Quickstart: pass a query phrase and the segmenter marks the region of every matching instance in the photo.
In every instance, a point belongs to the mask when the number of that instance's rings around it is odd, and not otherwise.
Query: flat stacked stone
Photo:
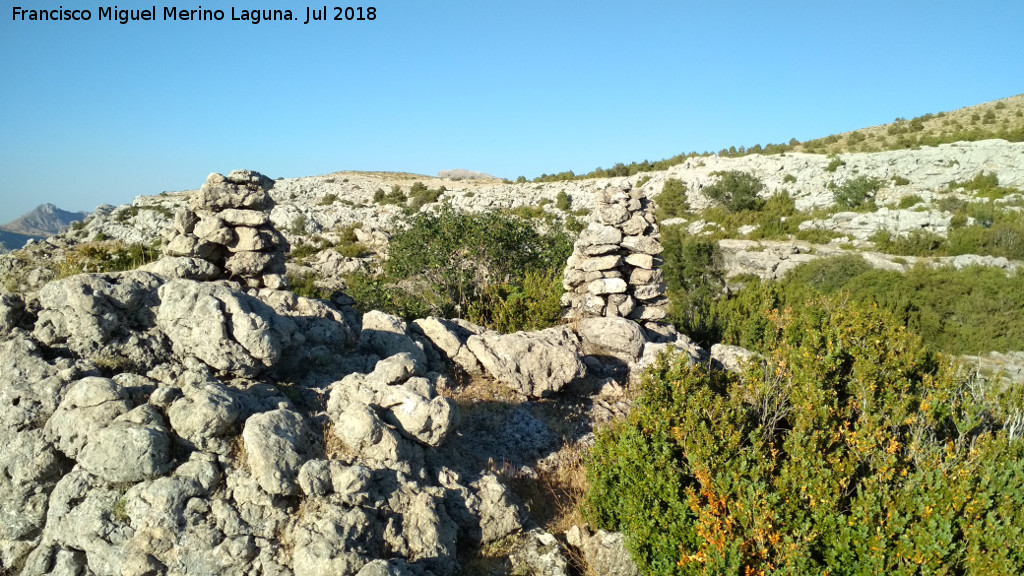
[[[269,213],[275,203],[267,191],[274,186],[273,180],[255,171],[235,170],[226,177],[217,173],[211,174],[198,192],[190,198],[189,207],[181,210],[175,215],[174,232],[164,250],[167,255],[200,259],[216,267],[216,279],[229,279],[238,281],[252,288],[280,289],[286,285],[285,262],[289,247],[287,241],[272,225]]]
[[[627,184],[622,187],[603,191],[593,212],[592,220],[576,241],[573,254],[568,260],[563,279],[564,293],[561,303],[566,310],[565,317],[571,319],[594,317],[625,317],[639,322],[661,320],[667,316],[666,286],[663,280],[660,235],[652,204],[639,189],[634,190]]]

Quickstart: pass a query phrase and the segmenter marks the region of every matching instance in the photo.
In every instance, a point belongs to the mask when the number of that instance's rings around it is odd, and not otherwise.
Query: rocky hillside
[[[634,574],[619,534],[590,533],[573,505],[581,487],[581,459],[599,427],[630,410],[630,382],[664,350],[725,369],[739,368],[753,354],[727,345],[704,350],[668,322],[662,239],[681,230],[718,242],[729,284],[784,277],[799,264],[837,254],[863,254],[872,267],[907,270],[917,261],[932,266],[982,266],[1012,275],[1022,265],[1013,231],[1024,206],[1024,143],[987,141],[878,153],[693,158],[668,170],[622,178],[540,183],[351,172],[273,181],[248,170],[210,176],[198,191],[138,197],[130,206],[101,207],[80,225],[0,258],[0,442],[9,447],[0,457],[0,574],[566,574],[586,563],[597,574]],[[443,206],[470,213],[500,212],[546,229],[575,230],[560,303],[572,321],[544,329],[502,333],[460,318],[426,316],[408,319],[362,306],[349,295],[354,272],[372,279],[416,215],[441,211]],[[732,172],[760,183],[750,209],[730,210],[716,188]],[[985,359],[1019,371],[1019,350]],[[910,256],[906,243],[923,239],[943,249]],[[422,293],[422,278],[396,288]],[[296,293],[310,283],[324,299]],[[986,241],[965,244],[965,230]],[[994,244],[984,234],[1008,229]]]

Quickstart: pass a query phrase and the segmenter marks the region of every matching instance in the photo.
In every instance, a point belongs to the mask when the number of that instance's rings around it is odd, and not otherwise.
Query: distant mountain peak
[[[44,203],[18,218],[0,227],[0,230],[21,235],[37,237],[47,237],[58,233],[65,229],[72,222],[84,219],[87,214],[86,212],[71,212],[63,210],[51,203]]]

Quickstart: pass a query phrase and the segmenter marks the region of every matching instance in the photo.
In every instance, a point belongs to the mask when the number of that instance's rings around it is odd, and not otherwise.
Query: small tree
[[[682,216],[689,208],[687,196],[687,187],[681,180],[674,178],[668,178],[663,185],[661,192],[657,198],[657,216],[660,220],[664,220],[675,217]]]
[[[758,198],[758,194],[765,188],[762,181],[752,174],[745,172],[732,170],[714,172],[713,175],[719,176],[719,180],[703,190],[706,196],[722,205],[731,212],[738,212],[746,210],[759,210],[764,202]]]

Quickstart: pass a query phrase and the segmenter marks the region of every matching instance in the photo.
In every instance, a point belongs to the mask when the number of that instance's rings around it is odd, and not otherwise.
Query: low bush
[[[408,208],[410,212],[416,212],[423,206],[430,203],[436,202],[446,190],[445,186],[440,186],[436,189],[430,189],[421,182],[415,182],[410,189],[410,198]]]
[[[347,279],[348,291],[362,310],[381,309],[410,319],[430,315],[471,318],[491,327],[513,330],[557,323],[558,317],[550,313],[552,299],[556,303],[561,294],[560,274],[572,249],[570,237],[547,220],[544,224],[550,232],[540,233],[530,222],[507,213],[460,213],[446,205],[436,212],[416,214],[410,221],[408,227],[395,233],[391,239],[388,257],[379,276],[356,274]]]
[[[407,200],[407,197],[398,184],[392,186],[392,189],[388,192],[386,192],[382,189],[378,188],[374,194],[374,202],[380,205],[404,205]]]
[[[711,311],[713,322],[722,328],[717,341],[758,349],[764,348],[756,336],[760,329],[758,322],[750,319],[758,310],[789,307],[798,309],[808,302],[843,293],[855,302],[884,309],[900,323],[921,336],[927,345],[936,350],[951,354],[973,354],[1024,349],[1024,271],[1008,274],[1002,269],[991,267],[933,268],[920,264],[903,273],[873,268],[858,255],[821,259],[798,266],[780,282],[750,282],[728,298],[716,300]]]
[[[908,209],[924,201],[919,195],[913,194],[912,195],[906,196],[900,199],[898,206],[899,209]]]
[[[829,161],[825,168],[825,172],[836,172],[838,168],[846,165],[845,161],[837,156],[833,155],[828,157]]]
[[[833,192],[835,202],[841,207],[852,209],[873,208],[873,198],[884,183],[879,179],[861,175],[851,179],[836,187]]]
[[[663,271],[670,301],[669,317],[681,330],[704,343],[715,339],[720,331],[712,313],[713,302],[724,286],[724,277],[722,271],[722,256],[715,242],[705,237],[688,235],[682,226],[669,226],[662,229],[663,256],[664,260]]]
[[[138,244],[129,244],[119,241],[95,241],[78,244],[69,250],[63,262],[57,264],[56,277],[62,278],[81,273],[101,273],[131,270],[156,261],[160,256],[160,251],[157,247]]]
[[[664,358],[643,377],[640,396],[628,420],[599,432],[587,466],[589,488],[585,512],[596,528],[622,531],[642,574],[774,574],[1020,574],[1024,568],[1024,546],[1018,536],[1024,518],[1024,439],[1006,421],[1021,405],[1020,395],[1005,397],[964,379],[883,311],[825,298],[791,312],[766,311],[765,359],[748,367],[741,375],[689,365],[682,357]]]
[[[729,171],[719,171],[712,173],[720,179],[702,190],[705,195],[733,212],[738,212],[748,210],[758,210],[763,205],[763,201],[758,198],[758,194],[763,190],[764,186],[763,182],[751,173],[733,170]]]

